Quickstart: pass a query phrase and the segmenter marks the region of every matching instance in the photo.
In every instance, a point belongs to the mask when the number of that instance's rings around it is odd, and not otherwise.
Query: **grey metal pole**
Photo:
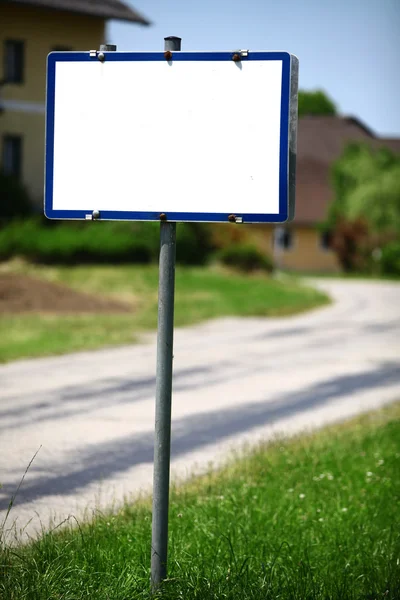
[[[157,369],[156,374],[156,400],[155,423],[154,458],[151,560],[151,586],[154,593],[167,575],[168,529],[170,463],[171,415],[173,340],[174,300],[176,250],[176,223],[165,221],[161,221],[160,226],[159,294],[158,301]],[[180,51],[181,38],[169,37],[165,39],[165,51]]]

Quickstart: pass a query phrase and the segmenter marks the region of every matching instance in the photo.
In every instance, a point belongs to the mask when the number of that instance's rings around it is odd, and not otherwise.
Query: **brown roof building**
[[[385,146],[395,152],[400,154],[400,139],[376,137],[372,131],[356,118],[350,117],[326,116],[307,116],[300,119],[298,131],[296,205],[295,222],[299,224],[320,223],[326,218],[328,205],[333,198],[330,176],[331,166],[341,155],[346,145],[352,142],[364,142],[374,147],[380,147]]]
[[[150,23],[145,17],[125,3],[118,0],[2,0],[8,3],[47,9],[67,12],[71,14],[86,15],[103,19],[112,19],[132,22],[144,25],[149,25]]]
[[[377,137],[370,129],[357,119],[352,117],[326,116],[307,116],[299,119],[298,136],[296,186],[296,199],[295,220],[285,228],[277,228],[275,238],[264,241],[265,247],[272,246],[276,264],[283,269],[305,271],[338,271],[339,267],[336,256],[329,246],[329,237],[320,231],[318,225],[326,219],[329,205],[333,199],[334,193],[331,183],[331,169],[333,164],[341,155],[346,146],[352,142],[363,142],[374,148],[386,147],[400,154],[400,139]],[[269,232],[269,236],[273,237],[273,232]]]

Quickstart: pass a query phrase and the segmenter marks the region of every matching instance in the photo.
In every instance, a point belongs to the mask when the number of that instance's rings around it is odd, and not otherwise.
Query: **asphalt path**
[[[195,327],[176,330],[174,346],[172,453],[172,475],[177,480],[223,462],[234,452],[278,434],[289,434],[337,421],[400,399],[400,285],[395,283],[321,280],[313,283],[330,293],[334,304],[296,317],[282,318],[217,319]],[[89,516],[151,489],[152,480],[155,378],[155,334],[150,334],[139,345],[44,359],[19,361],[0,367],[0,525],[4,519],[10,500],[33,456],[37,453],[24,479],[6,523],[8,540],[15,536],[25,539],[39,529],[53,526],[68,518]]]

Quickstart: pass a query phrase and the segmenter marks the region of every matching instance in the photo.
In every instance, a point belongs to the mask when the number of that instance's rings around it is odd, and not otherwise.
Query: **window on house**
[[[328,231],[325,231],[320,234],[319,242],[320,246],[323,250],[327,250],[331,249],[332,238],[332,234]]]
[[[289,229],[286,229],[282,227],[275,227],[274,243],[278,249],[282,249],[287,250],[291,249],[293,246],[294,238],[293,231]]]
[[[3,137],[2,162],[2,166],[4,173],[15,176],[16,178],[21,179],[22,171],[22,137],[14,135],[7,135]]]
[[[24,41],[6,40],[4,50],[4,78],[7,83],[22,83],[24,75]]]

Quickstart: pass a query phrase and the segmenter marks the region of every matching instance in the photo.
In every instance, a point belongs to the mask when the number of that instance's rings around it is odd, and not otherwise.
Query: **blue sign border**
[[[288,192],[289,162],[288,151],[290,95],[291,55],[286,52],[253,52],[249,51],[247,56],[242,57],[241,61],[282,61],[281,125],[280,142],[279,205],[279,214],[241,214],[236,216],[241,217],[244,223],[282,223],[288,220]],[[47,64],[46,128],[45,157],[45,199],[44,206],[46,218],[54,219],[86,219],[96,207],[89,207],[85,210],[55,210],[52,205],[53,197],[54,151],[54,128],[56,69],[57,62],[92,62],[99,59],[88,52],[53,52],[48,55]],[[166,216],[168,221],[185,222],[225,222],[229,220],[230,213],[218,213],[168,212]],[[107,220],[160,221],[160,215],[166,211],[160,205],[160,211],[155,212],[101,211],[100,219]],[[143,61],[165,61],[164,52],[104,52],[106,62]],[[232,61],[233,52],[173,52],[173,61]]]

